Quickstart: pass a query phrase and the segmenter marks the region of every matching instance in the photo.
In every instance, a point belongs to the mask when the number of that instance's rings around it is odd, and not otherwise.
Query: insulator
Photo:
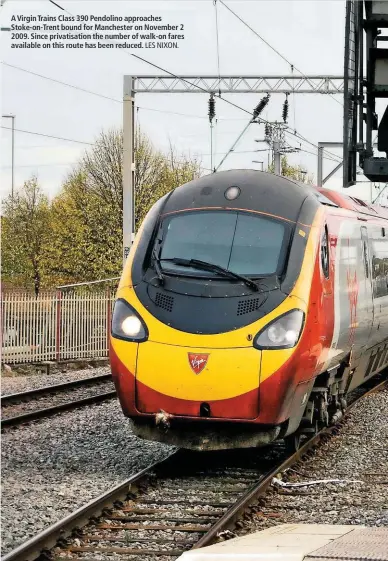
[[[215,116],[215,103],[214,94],[211,94],[208,102],[209,106],[208,114],[210,123],[212,123],[213,119]]]
[[[256,107],[253,112],[253,118],[256,119],[261,113],[269,102],[270,94],[268,93],[265,97],[264,96]]]
[[[284,101],[282,115],[284,123],[287,123],[288,116],[288,112],[289,108],[288,98],[286,96],[286,100]]]
[[[267,122],[265,125],[265,137],[268,138],[270,137],[271,133],[271,128],[269,124]]]

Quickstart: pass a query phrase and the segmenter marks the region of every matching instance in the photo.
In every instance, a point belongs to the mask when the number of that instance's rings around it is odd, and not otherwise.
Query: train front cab
[[[286,221],[290,234],[281,286],[263,287],[257,293],[241,283],[231,283],[222,278],[204,282],[185,275],[173,276],[161,284],[152,266],[143,268],[137,280],[136,264],[151,262],[155,240],[147,239],[147,219],[143,224],[126,265],[118,291],[112,328],[111,349],[112,372],[124,413],[133,420],[135,433],[142,437],[200,450],[223,448],[262,446],[297,429],[302,417],[322,352],[322,344],[311,344],[319,338],[320,326],[316,315],[307,312],[314,279],[317,295],[320,288],[320,280],[315,279],[323,216],[323,210],[312,196],[299,213],[300,219],[289,227],[290,221]],[[205,291],[227,290],[222,299],[226,306],[234,306],[234,315],[220,307],[220,300]],[[133,325],[139,331],[133,339],[122,331],[123,322]],[[226,220],[238,220],[247,213],[230,209]],[[186,223],[194,213],[190,210],[182,215]],[[238,315],[239,306],[252,311]],[[306,212],[313,217],[309,224],[306,220]],[[191,299],[186,293],[198,291]],[[207,227],[216,219],[213,213]],[[223,212],[217,209],[217,219]],[[251,313],[256,319],[250,322]]]

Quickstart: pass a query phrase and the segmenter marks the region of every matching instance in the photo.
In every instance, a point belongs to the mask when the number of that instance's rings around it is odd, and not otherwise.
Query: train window
[[[198,276],[209,276],[208,272],[192,267],[188,268],[172,262],[173,258],[195,259],[218,265],[231,271],[239,274],[251,276],[266,276],[281,272],[283,258],[285,246],[288,239],[288,226],[277,220],[241,212],[225,211],[201,211],[184,213],[169,217],[163,221],[163,229],[164,233],[160,257],[162,268],[166,271]]]
[[[322,235],[321,242],[321,264],[323,273],[326,278],[329,278],[329,252],[328,233],[327,226],[325,226],[324,231]]]
[[[373,250],[372,267],[372,273],[373,293],[375,298],[383,297],[388,295],[388,240],[384,239],[374,239],[372,245]]]
[[[315,190],[313,193],[320,203],[324,205],[336,207],[338,208],[338,205],[326,197],[326,196],[319,192],[315,192]]]

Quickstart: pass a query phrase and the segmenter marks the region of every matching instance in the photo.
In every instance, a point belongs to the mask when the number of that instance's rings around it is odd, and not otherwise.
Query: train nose
[[[162,410],[169,414],[178,416],[239,419],[255,419],[259,414],[260,350],[252,348],[233,348],[225,349],[181,347],[148,341],[139,346],[135,375],[136,379],[136,407],[139,412],[156,414]]]

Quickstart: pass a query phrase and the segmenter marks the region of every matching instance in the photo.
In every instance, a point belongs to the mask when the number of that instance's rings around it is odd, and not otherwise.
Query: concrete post
[[[280,142],[278,141],[274,141],[273,143],[274,157],[274,173],[278,175],[281,175],[281,161],[280,146]]]
[[[318,145],[318,159],[317,180],[317,185],[321,187],[322,187],[323,183],[323,146],[321,146],[319,142]]]
[[[134,157],[134,108],[135,102],[134,79],[132,76],[125,76],[124,81],[123,116],[123,262],[125,262],[130,250],[130,248],[134,240],[135,222],[134,174],[135,170]]]

